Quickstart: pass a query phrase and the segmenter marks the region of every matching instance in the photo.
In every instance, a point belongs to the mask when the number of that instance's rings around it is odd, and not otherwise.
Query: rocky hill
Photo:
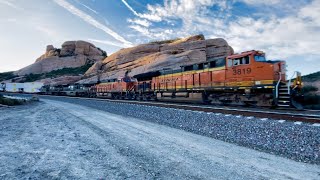
[[[129,48],[125,48],[118,51],[107,57],[106,52],[98,48],[92,44],[84,41],[68,41],[62,44],[62,48],[56,48],[51,45],[48,45],[44,54],[42,55],[32,64],[15,72],[0,73],[0,81],[14,78],[15,82],[22,82],[41,81],[47,84],[58,85],[56,84],[84,83],[96,83],[100,76],[100,80],[121,78],[128,72],[130,76],[142,73],[157,71],[165,69],[179,69],[181,66],[204,62],[208,60],[223,58],[229,55],[233,54],[233,50],[224,39],[219,38],[206,40],[202,34],[185,38],[163,41],[152,42]]]
[[[85,78],[78,83],[83,83],[96,82],[98,78],[98,74],[101,75],[101,80],[118,78],[124,76],[127,71],[131,77],[137,74],[144,73],[165,69],[179,69],[181,66],[204,62],[211,59],[223,58],[229,55],[233,54],[233,50],[224,39],[218,38],[205,40],[204,35],[197,35],[186,38],[164,41],[153,42],[136,46],[135,47],[122,49],[106,58],[102,61],[97,61],[85,74]]]
[[[32,64],[15,72],[14,74],[20,76],[31,74],[41,74],[50,72],[56,70],[66,68],[75,68],[83,66],[87,64],[92,64],[98,61],[102,60],[106,57],[106,53],[93,45],[93,44],[83,41],[68,41],[62,44],[62,48],[56,48],[51,45],[47,45],[46,52],[42,55]]]

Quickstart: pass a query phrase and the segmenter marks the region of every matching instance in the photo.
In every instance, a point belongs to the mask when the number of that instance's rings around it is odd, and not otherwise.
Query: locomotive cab
[[[227,86],[245,87],[266,88],[263,86],[273,86],[275,82],[277,82],[281,77],[281,81],[284,82],[286,81],[285,72],[286,74],[285,65],[285,61],[267,61],[263,52],[259,51],[250,51],[239,54],[232,55],[227,57],[227,61],[226,81]]]
[[[302,107],[296,103],[292,97],[293,93],[293,89],[296,93],[301,87],[301,79],[297,78],[292,84],[290,79],[287,83],[286,76],[286,65],[284,61],[278,61],[280,60],[272,61],[266,60],[265,54],[261,51],[252,50],[244,53],[232,55],[227,57],[226,68],[226,85],[231,88],[245,89],[245,93],[247,94],[247,97],[255,97],[261,100],[256,103],[261,106],[270,105],[289,108],[293,106],[300,109]],[[297,73],[298,78],[300,73]],[[254,98],[252,98],[252,101],[255,101]]]

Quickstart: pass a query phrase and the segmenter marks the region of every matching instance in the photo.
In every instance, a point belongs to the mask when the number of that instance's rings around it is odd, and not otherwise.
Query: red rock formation
[[[80,67],[90,62],[95,62],[103,60],[107,54],[105,52],[99,49],[92,44],[84,41],[68,41],[63,43],[61,49],[54,48],[52,45],[48,45],[45,53],[36,60],[36,62],[30,65],[15,72],[15,74],[20,76],[30,74],[40,74],[53,71],[54,70],[65,68],[73,68]]]
[[[139,45],[135,47],[122,49],[106,58],[102,62],[98,62],[88,70],[84,75],[88,78],[79,82],[93,82],[97,80],[97,74],[98,70],[102,71],[101,80],[117,78],[124,76],[125,72],[129,71],[129,75],[133,76],[137,74],[161,70],[165,68],[175,69],[179,69],[181,66],[204,62],[208,60],[223,58],[229,55],[233,54],[233,50],[224,39],[218,38],[205,40],[202,35],[198,35],[182,39],[157,42]]]

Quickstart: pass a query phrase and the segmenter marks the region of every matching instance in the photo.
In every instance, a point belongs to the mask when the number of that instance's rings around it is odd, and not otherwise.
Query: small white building
[[[41,88],[44,84],[40,82],[29,82],[27,83],[7,83],[0,85],[0,91],[13,92],[18,92],[33,93],[39,93]]]

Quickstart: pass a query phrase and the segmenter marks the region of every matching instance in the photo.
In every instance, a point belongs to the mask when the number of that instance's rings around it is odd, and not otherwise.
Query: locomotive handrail
[[[279,73],[279,79],[276,86],[276,98],[278,98],[278,88],[281,81],[281,72],[277,72]]]
[[[288,87],[288,94],[290,94],[290,91],[291,81],[295,74],[299,72],[295,71],[294,72],[292,76],[289,80]]]

